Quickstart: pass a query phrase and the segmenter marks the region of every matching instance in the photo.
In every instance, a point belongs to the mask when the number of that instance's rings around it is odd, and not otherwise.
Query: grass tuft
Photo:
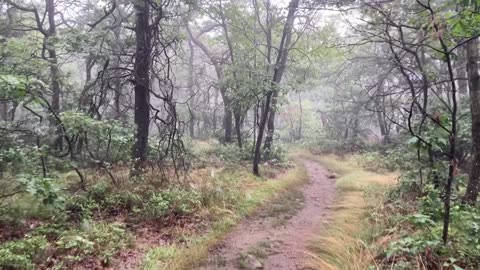
[[[233,209],[225,209],[229,211],[212,210],[212,212],[222,212],[224,215],[213,224],[208,232],[202,235],[194,236],[187,240],[186,244],[178,245],[163,246],[154,248],[146,254],[142,269],[167,269],[171,270],[182,269],[195,269],[200,267],[207,257],[209,253],[209,249],[219,242],[228,232],[244,218],[251,215],[267,204],[289,191],[308,181],[308,176],[305,167],[300,162],[295,167],[276,179],[264,179],[256,177],[249,173],[237,175],[237,177],[242,178],[241,185],[236,188],[243,191],[241,198],[232,205]]]
[[[320,236],[313,240],[310,246],[309,253],[311,259],[307,265],[313,269],[342,270],[354,270],[367,269],[374,262],[373,257],[368,248],[369,244],[373,241],[376,232],[368,223],[367,218],[368,210],[381,203],[382,197],[388,186],[394,183],[396,176],[392,174],[381,175],[366,171],[359,166],[354,157],[340,158],[330,155],[320,157],[309,154],[308,158],[318,161],[328,169],[340,175],[336,183],[337,196],[332,211],[332,218],[322,232]]]

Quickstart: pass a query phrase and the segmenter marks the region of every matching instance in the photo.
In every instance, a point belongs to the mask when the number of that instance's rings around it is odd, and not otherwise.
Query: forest
[[[478,200],[480,169],[480,0],[19,0],[0,0],[0,269],[164,269],[369,270],[373,269],[468,270],[480,269],[480,204]]]

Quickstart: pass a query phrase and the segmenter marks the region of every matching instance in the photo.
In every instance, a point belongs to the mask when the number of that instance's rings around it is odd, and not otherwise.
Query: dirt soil
[[[308,160],[304,161],[310,180],[308,184],[298,188],[296,196],[285,196],[268,208],[238,225],[219,245],[213,248],[206,264],[201,270],[240,269],[293,270],[302,269],[308,269],[304,264],[308,258],[306,250],[310,240],[317,235],[328,218],[330,209],[335,195],[335,181],[329,171],[316,162]]]

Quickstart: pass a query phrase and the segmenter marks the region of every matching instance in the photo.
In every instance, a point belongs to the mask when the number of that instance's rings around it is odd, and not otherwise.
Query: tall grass
[[[262,179],[255,177],[251,174],[242,174],[243,179],[241,186],[235,188],[242,190],[245,195],[235,203],[234,210],[228,212],[213,224],[208,232],[202,235],[197,235],[188,240],[185,245],[172,245],[159,247],[152,249],[146,254],[142,269],[166,269],[170,270],[191,269],[198,269],[206,259],[209,253],[209,249],[216,244],[237,224],[244,218],[252,214],[264,205],[269,203],[295,187],[308,181],[308,176],[305,168],[300,161],[296,166],[287,173],[282,175],[277,179]]]
[[[360,167],[354,158],[341,159],[332,155],[319,157],[315,156],[308,156],[324,165],[328,169],[340,175],[336,182],[337,196],[332,211],[332,216],[326,227],[319,233],[320,235],[311,242],[309,250],[310,260],[307,265],[313,269],[342,270],[364,270],[374,263],[373,257],[368,248],[373,241],[378,228],[368,223],[368,210],[373,209],[375,205],[381,203],[385,191],[395,180],[395,174],[383,175],[367,172]]]

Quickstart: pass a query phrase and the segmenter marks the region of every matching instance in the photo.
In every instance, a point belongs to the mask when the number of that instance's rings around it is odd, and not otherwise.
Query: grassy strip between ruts
[[[277,179],[269,179],[263,180],[250,175],[248,181],[245,181],[246,196],[237,204],[235,210],[230,212],[215,222],[211,228],[206,234],[200,235],[195,235],[187,240],[187,244],[164,246],[153,248],[146,254],[142,269],[194,269],[202,264],[208,255],[210,248],[221,240],[241,219],[251,215],[264,206],[276,200],[281,193],[288,192],[293,187],[306,183],[309,179],[304,165],[300,162],[296,162],[295,167]]]
[[[312,240],[309,251],[312,258],[308,266],[314,269],[353,270],[367,269],[373,262],[372,255],[369,251],[369,245],[374,242],[379,226],[373,226],[368,220],[369,210],[380,204],[388,187],[395,183],[396,174],[392,173],[384,174],[379,174],[366,171],[359,166],[355,157],[341,158],[333,155],[319,156],[309,155],[308,158],[317,161],[330,170],[339,174],[336,184],[336,199],[333,207],[330,221],[317,238]]]

